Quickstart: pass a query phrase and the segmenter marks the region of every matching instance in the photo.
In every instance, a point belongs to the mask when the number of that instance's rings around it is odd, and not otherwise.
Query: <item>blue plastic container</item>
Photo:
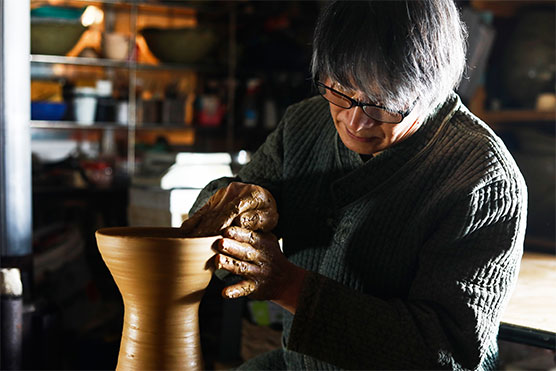
[[[67,108],[67,104],[63,102],[42,102],[39,101],[31,103],[31,120],[45,120],[56,121],[60,120],[64,117]]]

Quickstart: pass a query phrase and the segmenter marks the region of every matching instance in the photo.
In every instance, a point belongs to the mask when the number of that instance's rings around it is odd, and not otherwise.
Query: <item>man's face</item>
[[[353,107],[349,109],[345,109],[329,103],[330,111],[337,131],[344,145],[351,150],[357,153],[367,155],[376,154],[408,137],[418,129],[419,125],[417,112],[412,112],[398,124],[390,124],[381,122],[373,119],[366,115],[360,107]],[[325,83],[353,98],[364,102],[368,101],[365,95],[360,92],[350,92],[342,91],[342,89],[327,79]]]

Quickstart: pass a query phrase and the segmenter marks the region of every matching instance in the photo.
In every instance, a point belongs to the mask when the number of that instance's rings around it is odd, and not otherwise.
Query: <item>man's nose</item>
[[[365,114],[362,108],[358,106],[355,106],[350,109],[346,110],[347,119],[346,122],[349,127],[353,132],[357,132],[374,126],[379,123],[375,120],[374,120]]]

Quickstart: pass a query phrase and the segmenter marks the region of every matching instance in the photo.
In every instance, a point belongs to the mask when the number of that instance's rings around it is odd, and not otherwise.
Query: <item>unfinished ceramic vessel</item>
[[[98,248],[122,295],[124,304],[124,323],[117,366],[117,370],[157,370],[170,369],[199,370],[203,368],[200,344],[198,316],[198,308],[205,289],[208,285],[212,272],[212,266],[209,261],[214,254],[211,245],[219,237],[183,238],[179,228],[118,227],[101,229],[96,232]]]

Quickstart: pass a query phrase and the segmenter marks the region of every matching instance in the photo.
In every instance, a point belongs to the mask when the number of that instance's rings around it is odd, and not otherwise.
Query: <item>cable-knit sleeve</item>
[[[516,281],[522,252],[526,214],[526,187],[519,175],[516,179],[502,179],[477,187],[450,204],[434,232],[427,238],[419,254],[416,274],[407,297],[386,299],[363,294],[316,273],[310,273],[304,284],[286,349],[305,354],[340,367],[350,369],[384,368],[459,369],[475,369],[489,364],[489,358],[495,358],[491,347],[496,338],[501,315]]]

